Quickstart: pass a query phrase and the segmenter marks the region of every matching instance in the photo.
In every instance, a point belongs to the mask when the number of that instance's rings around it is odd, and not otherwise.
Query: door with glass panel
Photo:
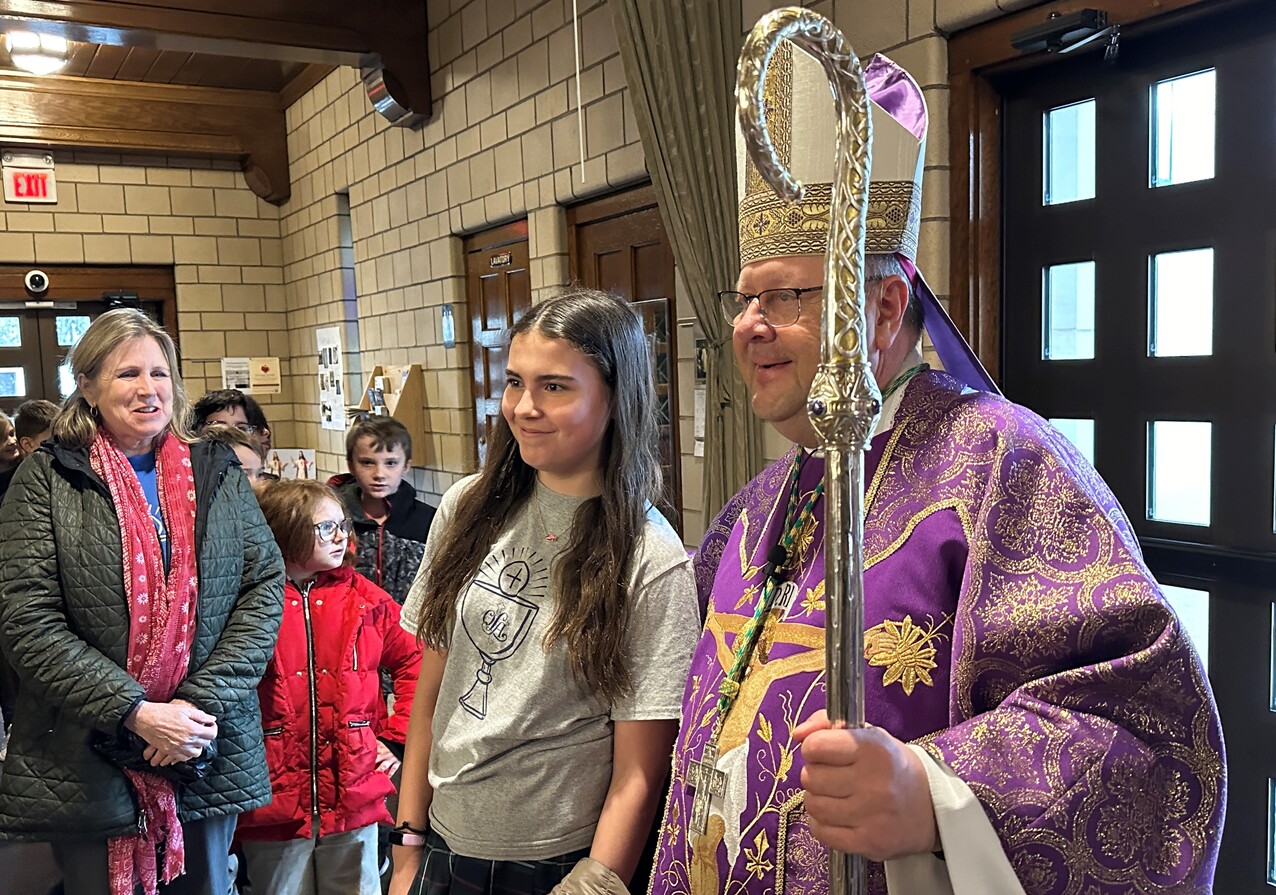
[[[1228,745],[1229,807],[1216,890],[1229,893],[1271,892],[1276,883],[1276,783],[1276,697],[1273,693],[1273,609],[1276,598],[1276,515],[1273,500],[1276,424],[1276,40],[1276,4],[1261,3],[1144,40],[1123,40],[1118,64],[1109,67],[1092,54],[1004,81],[1004,224],[1003,383],[1008,396],[1053,420],[1095,464],[1133,521],[1148,560],[1202,654],[1218,701]]]
[[[63,364],[66,355],[87,328],[92,319],[104,311],[106,307],[98,302],[82,304],[66,303],[66,308],[32,309],[16,305],[6,311],[0,305],[0,409],[10,414],[25,400],[44,399],[58,403],[75,386],[69,371]]]
[[[17,406],[28,400],[43,399],[58,403],[75,388],[74,380],[64,360],[94,319],[115,305],[104,301],[59,301],[51,308],[34,308],[22,303],[0,301],[0,410],[12,415]],[[157,321],[161,320],[161,302],[137,302],[136,306]]]

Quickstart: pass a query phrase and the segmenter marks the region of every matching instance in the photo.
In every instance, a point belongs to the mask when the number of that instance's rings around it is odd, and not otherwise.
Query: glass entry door
[[[1117,65],[1103,65],[1094,54],[1006,78],[1004,86],[1004,228],[1003,383],[1007,396],[1050,418],[1095,465],[1131,517],[1147,561],[1202,655],[1218,704],[1227,745],[1228,809],[1216,882],[1217,891],[1234,895],[1270,893],[1276,885],[1276,517],[1273,474],[1276,419],[1276,173],[1276,3],[1229,4],[1227,12],[1122,44]]]
[[[100,301],[58,302],[51,308],[31,308],[22,303],[0,303],[0,409],[11,415],[20,404],[28,400],[43,399],[58,403],[74,389],[74,380],[64,362],[70,350],[79,340],[93,319],[109,309],[108,303]],[[154,318],[158,312],[158,303],[145,303],[143,309]]]

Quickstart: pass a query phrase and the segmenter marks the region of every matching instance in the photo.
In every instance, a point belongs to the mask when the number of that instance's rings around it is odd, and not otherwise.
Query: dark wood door
[[[604,197],[569,209],[569,262],[573,279],[586,286],[618,294],[630,300],[641,317],[652,347],[659,412],[660,439],[659,452],[665,485],[659,507],[681,534],[681,463],[679,443],[676,370],[674,261],[653,189],[649,185]]]
[[[171,267],[39,266],[48,278],[48,291],[33,296],[23,284],[30,265],[0,265],[0,410],[10,413],[25,400],[44,399],[58,403],[73,386],[62,361],[93,318],[121,303],[139,307],[162,324],[176,319],[174,278]],[[166,326],[176,341],[178,335],[173,324]]]
[[[528,234],[526,219],[468,237],[465,241],[467,292],[471,331],[473,377],[472,382],[477,458],[480,466],[484,463],[489,435],[500,412],[507,358],[506,330],[531,307]]]
[[[111,307],[102,301],[58,301],[50,308],[0,302],[0,409],[11,415],[18,406],[28,400],[43,399],[58,403],[74,389],[74,381],[65,362],[67,356],[92,321]],[[159,307],[158,303],[138,303],[141,309],[158,319]]]
[[[1085,452],[1121,501],[1142,543],[1145,557],[1202,653],[1218,705],[1227,745],[1228,803],[1215,890],[1236,895],[1271,891],[1276,882],[1276,753],[1270,748],[1276,733],[1276,530],[1273,508],[1273,438],[1276,431],[1276,205],[1276,175],[1268,162],[1276,152],[1276,5],[1263,1],[1140,40],[1123,41],[1117,66],[1082,57],[1005,80],[1005,276],[1003,372],[1006,395],[1054,420]]]
[[[10,309],[0,310],[0,409],[11,416],[16,406],[29,399],[46,398],[40,349],[39,330],[36,315],[17,304]]]

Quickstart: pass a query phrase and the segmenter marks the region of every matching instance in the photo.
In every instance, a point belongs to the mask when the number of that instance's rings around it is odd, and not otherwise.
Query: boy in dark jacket
[[[391,417],[371,417],[352,424],[346,439],[346,452],[350,474],[332,477],[329,483],[337,489],[355,526],[357,549],[356,570],[386,591],[399,603],[403,603],[414,580],[423,555],[424,543],[435,514],[435,507],[417,500],[415,489],[403,478],[412,454],[412,439],[403,424]]]

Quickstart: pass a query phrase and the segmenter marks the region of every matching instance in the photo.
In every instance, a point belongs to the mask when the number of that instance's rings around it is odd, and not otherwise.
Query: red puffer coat
[[[301,589],[289,580],[284,592],[284,614],[274,654],[259,687],[273,802],[239,817],[237,832],[238,839],[281,840],[310,837],[312,805],[320,808],[320,835],[325,836],[391,820],[384,799],[395,790],[388,776],[376,768],[377,738],[403,744],[422,654],[414,638],[400,627],[400,608],[387,593],[354,571],[345,567],[322,574]],[[381,667],[388,669],[394,685],[394,714],[388,716],[378,674]]]

